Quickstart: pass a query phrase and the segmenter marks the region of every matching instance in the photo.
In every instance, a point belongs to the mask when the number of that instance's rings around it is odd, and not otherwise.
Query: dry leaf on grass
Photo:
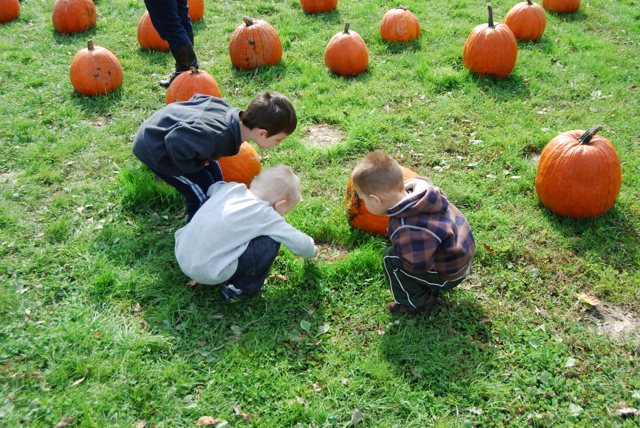
[[[196,421],[196,426],[212,425],[216,425],[218,422],[217,420],[211,417],[207,416],[202,416],[204,417],[199,418],[197,422]]]
[[[634,408],[630,407],[626,407],[624,408],[616,409],[615,414],[623,418],[634,416],[640,416],[640,411]]]
[[[350,383],[348,379],[342,379],[341,382],[343,385],[348,386],[350,385]]]
[[[147,421],[145,420],[140,420],[135,423],[135,428],[145,428],[147,425]]]
[[[319,392],[323,389],[317,382],[313,384],[313,389],[315,392]]]
[[[252,416],[248,414],[244,413],[241,412],[240,406],[236,405],[233,405],[232,408],[233,409],[236,416],[241,416],[245,422],[249,422],[252,418]]]
[[[355,409],[353,413],[350,421],[350,425],[353,426],[357,425],[358,424],[362,421],[363,417],[364,416],[362,412],[357,409]]]
[[[196,286],[201,284],[199,283],[198,282],[194,280],[191,280],[184,284],[187,286]]]
[[[592,307],[593,307],[597,306],[601,304],[601,301],[595,297],[587,294],[577,294],[577,297],[584,303]]]
[[[196,347],[200,347],[204,346],[207,342],[206,338],[201,340],[196,344]]]
[[[73,418],[69,417],[65,417],[67,418],[64,418],[59,422],[56,424],[54,428],[63,428],[69,425],[73,420]]]
[[[75,381],[71,386],[72,387],[74,387],[78,385],[84,381],[85,380],[88,373],[88,371],[86,371],[84,377]]]
[[[277,279],[287,282],[291,281],[285,275],[279,274],[273,274],[269,276],[268,279]]]

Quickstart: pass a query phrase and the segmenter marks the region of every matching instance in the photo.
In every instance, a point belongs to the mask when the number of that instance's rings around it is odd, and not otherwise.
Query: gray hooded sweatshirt
[[[234,274],[237,268],[237,260],[247,249],[249,241],[260,236],[268,236],[284,245],[296,255],[306,258],[312,258],[315,254],[315,247],[313,239],[287,223],[285,219],[273,209],[271,205],[250,192],[244,184],[217,182],[208,189],[209,200],[196,212],[190,223],[175,232],[175,254],[181,270],[192,279],[203,284],[219,284],[224,282]]]

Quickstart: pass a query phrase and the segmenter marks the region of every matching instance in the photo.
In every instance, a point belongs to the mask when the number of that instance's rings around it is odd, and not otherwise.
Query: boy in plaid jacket
[[[428,178],[422,177],[411,178],[405,182],[399,164],[387,153],[373,152],[362,159],[355,168],[351,177],[358,196],[363,200],[368,211],[375,215],[389,215],[388,232],[392,245],[384,253],[383,266],[394,300],[386,306],[391,312],[404,314],[409,313],[424,313],[432,316],[437,310],[437,297],[439,290],[451,289],[461,283],[468,273],[475,248],[475,243],[471,229],[465,217]]]

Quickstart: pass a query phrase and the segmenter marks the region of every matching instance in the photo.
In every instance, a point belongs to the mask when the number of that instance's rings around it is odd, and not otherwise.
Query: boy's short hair
[[[251,102],[247,108],[241,115],[241,123],[250,129],[258,128],[267,130],[267,137],[269,137],[283,132],[288,135],[292,134],[295,130],[297,126],[297,118],[294,106],[285,95],[274,91],[266,91],[261,93],[255,98]]]
[[[382,152],[371,152],[358,162],[352,173],[351,178],[354,185],[365,194],[385,193],[391,191],[401,191],[404,187],[404,180],[402,171],[399,164],[388,153]]]
[[[260,174],[253,179],[250,186],[251,191],[259,195],[262,199],[272,203],[280,199],[285,199],[287,202],[287,206],[293,208],[301,199],[301,190],[300,179],[294,172],[291,167],[284,165],[277,165],[262,170]]]

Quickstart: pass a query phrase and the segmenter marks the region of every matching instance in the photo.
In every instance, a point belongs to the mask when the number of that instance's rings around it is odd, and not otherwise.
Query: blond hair
[[[354,169],[351,176],[354,185],[365,194],[371,194],[386,193],[392,191],[400,191],[404,189],[404,183],[403,174],[399,164],[387,153],[383,152],[372,152],[361,159]]]
[[[255,177],[250,186],[251,192],[255,194],[262,199],[272,204],[278,200],[283,199],[287,201],[287,206],[293,208],[301,199],[301,190],[300,179],[289,166],[283,165],[278,165],[264,169],[259,175]]]

